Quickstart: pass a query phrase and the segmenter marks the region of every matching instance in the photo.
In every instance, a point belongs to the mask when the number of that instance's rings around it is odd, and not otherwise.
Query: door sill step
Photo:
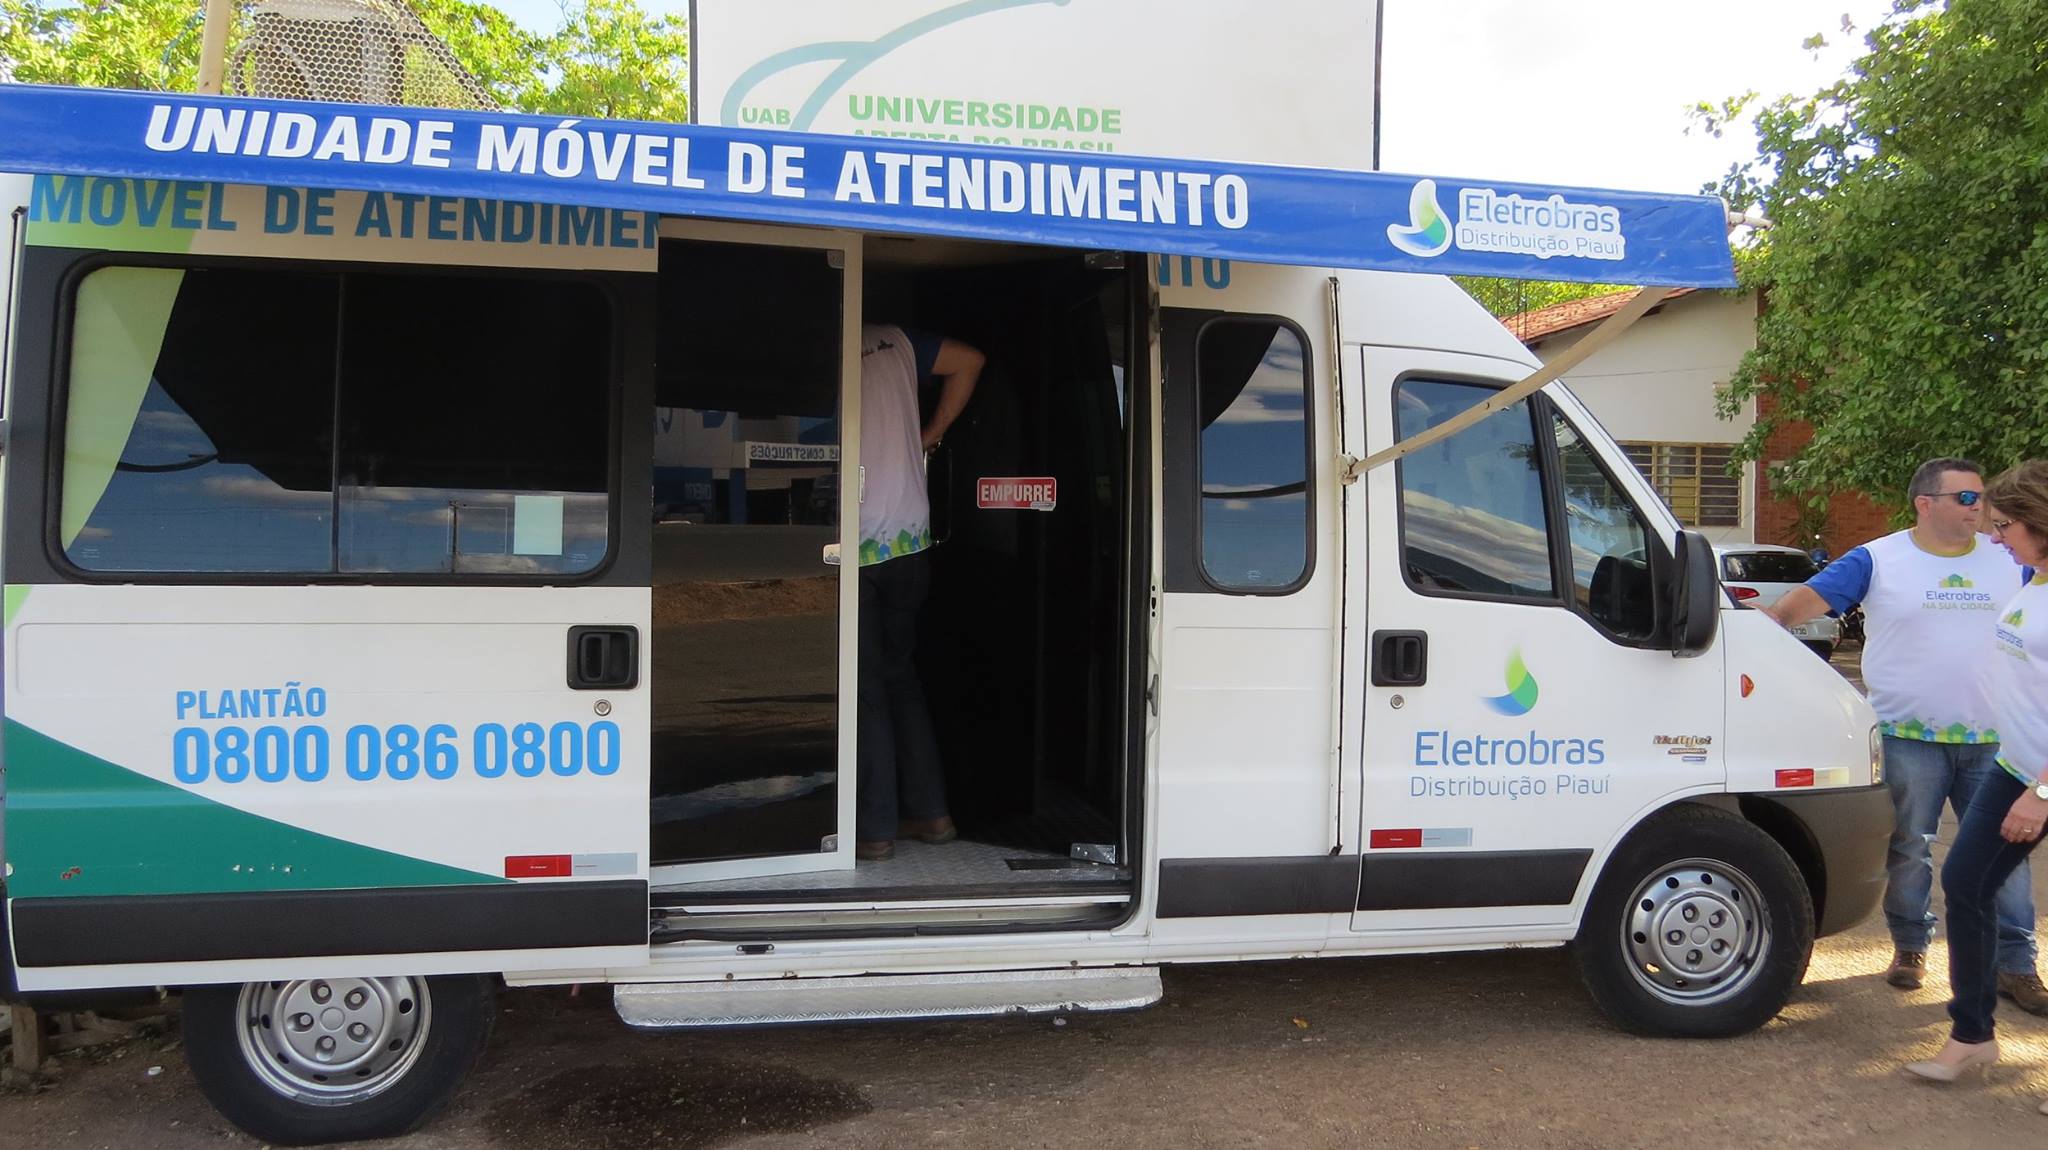
[[[1133,1010],[1157,1003],[1163,993],[1157,966],[1141,966],[794,979],[783,978],[726,982],[621,984],[614,988],[614,1005],[623,1022],[641,1029],[693,1029],[783,1023],[946,1018],[1087,1011]]]

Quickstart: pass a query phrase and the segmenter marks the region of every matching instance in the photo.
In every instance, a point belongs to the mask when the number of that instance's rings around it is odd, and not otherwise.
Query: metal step
[[[614,986],[614,1007],[627,1025],[647,1029],[690,1029],[780,1023],[952,1018],[1009,1014],[1138,1009],[1156,1003],[1164,994],[1156,966],[894,975],[692,983],[630,983]]]

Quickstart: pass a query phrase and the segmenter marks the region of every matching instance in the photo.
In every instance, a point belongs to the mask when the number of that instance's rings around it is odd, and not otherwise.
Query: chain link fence
[[[225,88],[233,94],[266,98],[491,110],[499,105],[402,0],[237,0],[238,37],[226,63]]]

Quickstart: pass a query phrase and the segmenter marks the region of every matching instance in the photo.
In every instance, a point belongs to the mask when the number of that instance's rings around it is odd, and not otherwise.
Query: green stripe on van
[[[337,839],[237,809],[113,764],[9,719],[4,726],[8,784],[5,802],[8,894],[17,898],[412,887],[509,882],[505,878],[465,870]]]

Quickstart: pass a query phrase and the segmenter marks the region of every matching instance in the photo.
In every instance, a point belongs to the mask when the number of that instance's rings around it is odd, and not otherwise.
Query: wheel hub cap
[[[1622,943],[1637,981],[1654,995],[1669,1002],[1698,1005],[1724,1000],[1740,992],[1757,975],[1770,938],[1765,908],[1753,882],[1739,870],[1715,860],[1691,859],[1671,864],[1653,875],[1637,889],[1622,931]]]
[[[246,985],[240,999],[240,1037],[244,1055],[266,1085],[291,1098],[325,1104],[355,1102],[380,1092],[401,1078],[417,1059],[429,1025],[427,998],[417,980],[409,978],[316,979]]]

